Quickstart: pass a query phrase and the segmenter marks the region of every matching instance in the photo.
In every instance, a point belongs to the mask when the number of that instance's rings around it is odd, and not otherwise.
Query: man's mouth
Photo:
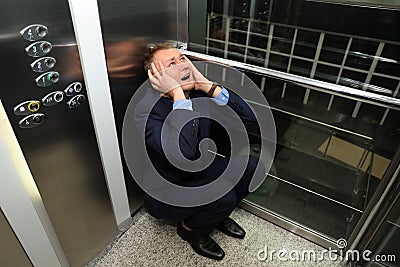
[[[190,73],[188,73],[182,77],[181,80],[184,81],[189,79],[190,77]]]

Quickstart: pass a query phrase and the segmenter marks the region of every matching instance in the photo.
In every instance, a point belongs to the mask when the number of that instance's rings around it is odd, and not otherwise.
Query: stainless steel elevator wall
[[[32,265],[29,259],[14,233],[2,211],[0,210],[0,237],[1,235],[0,242],[0,266],[13,266],[28,267]]]
[[[119,142],[121,146],[121,138],[123,119],[129,102],[136,90],[147,78],[143,68],[143,59],[148,45],[166,40],[181,44],[187,43],[188,34],[187,19],[187,1],[181,0],[150,0],[144,1],[116,0],[112,1],[104,0],[99,0],[98,3],[104,43],[111,92],[114,112]],[[122,159],[124,167],[124,173],[127,186],[131,212],[134,212],[142,203],[141,191],[134,181],[127,167],[122,154]],[[121,152],[124,150],[120,147]]]
[[[166,40],[178,40],[178,30],[184,29],[184,25],[181,25],[187,10],[186,1],[178,0],[156,0],[140,1],[118,0],[113,1],[99,0],[98,4],[103,33],[104,42],[119,41],[134,38],[138,38],[142,37],[146,38],[148,42],[154,42]],[[179,37],[180,39],[186,37]]]
[[[83,84],[82,95],[86,94],[78,52],[67,0],[16,1],[3,1],[0,13],[0,45],[1,57],[0,74],[1,84],[0,97],[31,171],[59,240],[71,266],[83,266],[100,253],[115,235],[117,228],[109,197],[89,107],[87,100],[77,108],[70,109],[66,103],[71,97],[64,96],[63,101],[54,106],[46,107],[42,105],[36,113],[43,113],[45,118],[42,124],[30,129],[19,128],[19,122],[24,116],[14,114],[14,107],[25,100],[40,100],[50,92],[64,89],[73,82],[79,81]],[[57,62],[53,70],[60,73],[60,81],[48,87],[38,87],[34,80],[41,74],[31,71],[30,64],[36,59],[27,55],[25,48],[33,42],[24,40],[19,32],[29,24],[42,24],[48,27],[48,35],[41,39],[51,43],[53,47],[48,55],[55,58]],[[6,252],[0,251],[1,255]]]

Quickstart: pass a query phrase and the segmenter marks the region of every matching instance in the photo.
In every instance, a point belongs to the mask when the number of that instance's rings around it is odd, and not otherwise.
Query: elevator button
[[[48,33],[48,29],[46,26],[38,24],[34,24],[26,27],[20,31],[21,34],[24,39],[30,41],[36,41],[41,39],[47,35]]]
[[[20,128],[32,128],[37,126],[44,122],[44,114],[40,113],[37,114],[32,114],[20,120],[19,124]]]
[[[42,98],[42,102],[44,106],[53,106],[61,102],[64,98],[64,92],[60,91],[55,91],[48,94]]]
[[[35,81],[38,86],[43,87],[47,87],[59,81],[60,76],[58,72],[47,72],[37,77]]]
[[[19,115],[28,115],[33,113],[39,110],[40,108],[40,102],[36,100],[30,100],[19,104],[15,107],[14,108],[14,114]]]
[[[47,71],[51,69],[55,66],[56,62],[55,58],[51,57],[43,57],[41,58],[40,58],[31,63],[31,67],[33,71],[38,72],[43,72]]]
[[[52,49],[52,44],[46,41],[39,41],[34,43],[33,43],[27,47],[25,49],[28,55],[34,57],[41,57],[49,53]]]
[[[82,88],[82,83],[80,82],[75,82],[71,84],[64,90],[64,91],[67,96],[72,96],[77,94],[81,92]]]
[[[33,113],[34,112],[36,112],[40,107],[40,103],[38,102],[30,102],[28,105],[28,110]]]
[[[40,45],[40,50],[45,54],[49,53],[51,51],[52,47],[51,43],[47,42],[42,42]]]
[[[81,105],[85,100],[85,96],[81,94],[80,94],[78,95],[77,95],[71,98],[67,103],[70,109],[71,108],[75,108]]]
[[[84,102],[85,98],[83,95],[78,95],[77,98],[77,102],[80,104]]]
[[[43,122],[44,118],[44,116],[36,115],[34,116],[33,117],[33,122],[39,124]]]

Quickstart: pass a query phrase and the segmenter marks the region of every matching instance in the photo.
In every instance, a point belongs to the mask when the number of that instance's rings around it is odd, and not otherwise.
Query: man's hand
[[[197,69],[189,59],[185,56],[184,56],[186,60],[187,64],[189,64],[190,68],[192,69],[192,73],[195,81],[195,88],[196,90],[200,90],[206,93],[208,93],[211,88],[213,84],[213,82],[208,80],[201,72],[197,70]],[[223,89],[219,87],[218,86],[215,90],[213,95],[211,96],[213,97],[217,96],[221,91]]]
[[[185,99],[182,87],[180,85],[177,81],[167,74],[163,65],[161,61],[154,63],[153,61],[151,64],[151,69],[148,70],[148,75],[151,83],[154,88],[159,91],[161,95],[166,96],[172,97],[175,101],[179,99]]]
[[[188,64],[192,71],[193,76],[195,83],[195,90],[200,90],[206,93],[208,92],[211,87],[213,83],[214,82],[209,81],[206,77],[204,77],[202,73],[199,71],[197,69],[189,59],[185,56],[184,56],[187,63],[184,64]]]

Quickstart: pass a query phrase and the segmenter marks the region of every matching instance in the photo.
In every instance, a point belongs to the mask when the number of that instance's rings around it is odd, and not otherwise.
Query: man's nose
[[[177,65],[179,65],[179,68],[182,72],[182,70],[186,70],[189,69],[188,63],[187,62],[183,62],[179,60],[176,64]]]
[[[175,60],[175,64],[178,65],[183,64],[181,63],[186,63],[181,61],[181,60]]]

